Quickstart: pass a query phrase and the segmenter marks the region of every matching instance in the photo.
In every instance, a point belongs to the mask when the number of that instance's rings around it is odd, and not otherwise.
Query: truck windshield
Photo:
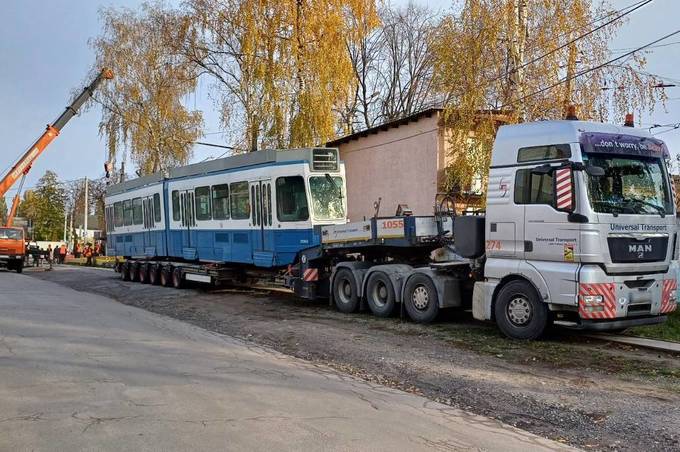
[[[586,166],[592,166],[601,167],[604,171],[604,176],[588,176],[588,193],[590,201],[595,212],[616,214],[620,213],[627,214],[664,215],[673,213],[673,207],[666,172],[665,164],[661,158],[632,155],[611,155],[598,153],[593,155],[584,154],[584,162]]]
[[[314,217],[319,220],[336,220],[345,218],[345,207],[343,189],[343,179],[339,176],[311,176],[309,181]]]
[[[18,240],[22,239],[22,237],[21,230],[8,228],[0,228],[0,239],[7,239]]]

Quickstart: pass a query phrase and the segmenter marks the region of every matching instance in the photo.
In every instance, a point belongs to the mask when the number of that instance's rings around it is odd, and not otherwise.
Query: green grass
[[[680,309],[677,309],[668,316],[668,320],[664,323],[659,325],[633,328],[628,331],[628,334],[662,340],[680,342]]]

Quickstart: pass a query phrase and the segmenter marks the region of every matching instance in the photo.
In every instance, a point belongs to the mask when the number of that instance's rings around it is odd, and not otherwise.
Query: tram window
[[[123,214],[123,203],[121,202],[117,202],[115,203],[114,204],[114,221],[115,227],[121,227],[124,225]]]
[[[251,205],[256,206],[255,189],[255,186],[251,186]],[[256,207],[252,210],[252,216],[251,220],[253,225],[256,225],[256,213],[255,213],[257,209]]]
[[[211,213],[210,198],[210,186],[204,186],[195,188],[196,208],[196,220],[208,220],[212,219]]]
[[[304,180],[301,176],[290,176],[288,177],[279,177],[276,181],[276,194],[277,214],[278,220],[282,222],[305,221],[309,219],[309,210],[306,196]]]
[[[256,187],[255,204],[256,202],[256,223],[258,226],[261,225],[261,204],[260,187],[258,184]]]
[[[231,215],[232,219],[248,219],[250,215],[250,207],[248,183],[247,181],[243,181],[230,184],[230,197]]]
[[[172,200],[173,220],[175,221],[179,221],[181,220],[180,213],[180,202],[179,193],[177,190],[173,190],[175,191],[172,191]]]
[[[124,226],[128,226],[133,224],[133,217],[132,200],[125,200],[124,203]]]
[[[154,222],[158,224],[161,220],[161,212],[160,195],[157,193],[153,195],[153,202],[154,218]]]
[[[132,200],[133,222],[135,225],[142,224],[143,220],[142,199],[141,198],[135,198]]]
[[[212,196],[213,218],[217,220],[229,218],[229,188],[228,184],[223,184],[221,185],[216,185],[212,187]]]

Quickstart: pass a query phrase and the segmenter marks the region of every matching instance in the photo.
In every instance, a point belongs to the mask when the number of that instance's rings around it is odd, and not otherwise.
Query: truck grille
[[[667,236],[655,236],[641,239],[633,237],[608,237],[608,243],[611,259],[613,263],[654,262],[664,261],[666,257],[668,238]]]

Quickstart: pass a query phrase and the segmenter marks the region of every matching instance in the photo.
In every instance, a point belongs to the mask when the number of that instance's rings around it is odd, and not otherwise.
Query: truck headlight
[[[601,295],[584,295],[582,297],[584,304],[589,305],[595,305],[602,304],[603,302],[603,296]]]

